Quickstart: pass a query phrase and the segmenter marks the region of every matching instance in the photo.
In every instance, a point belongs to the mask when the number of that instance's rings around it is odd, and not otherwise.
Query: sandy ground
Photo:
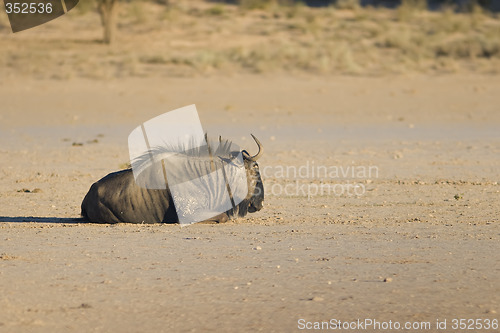
[[[202,78],[44,81],[24,80],[0,81],[0,309],[0,332],[161,332],[250,331],[283,332],[299,330],[302,322],[373,320],[431,324],[430,328],[400,331],[455,332],[452,319],[500,319],[500,229],[499,225],[500,115],[500,77],[459,74],[450,76],[424,76],[371,78],[287,76],[242,76]],[[262,211],[223,225],[93,225],[78,222],[80,203],[92,182],[128,163],[127,136],[140,123],[169,110],[195,103],[207,132],[225,135],[252,152],[256,149],[248,134],[253,133],[264,143],[265,155],[259,162],[265,178],[266,200]],[[326,188],[345,189],[351,184],[358,190],[355,194],[317,191]],[[390,331],[369,326],[350,331]],[[446,329],[438,329],[435,322],[447,319]],[[333,171],[356,170],[356,174],[340,174]],[[499,332],[496,328],[475,332]],[[311,174],[326,169],[329,174]]]

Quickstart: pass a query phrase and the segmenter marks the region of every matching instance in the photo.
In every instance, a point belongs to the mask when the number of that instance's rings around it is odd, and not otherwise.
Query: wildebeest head
[[[245,150],[242,151],[243,158],[245,166],[248,189],[248,194],[244,200],[236,207],[236,211],[228,212],[230,216],[238,214],[241,217],[245,216],[248,212],[251,213],[261,210],[263,206],[264,196],[264,188],[257,160],[263,155],[263,147],[259,140],[253,135],[251,136],[255,141],[259,149],[256,155],[252,156]]]

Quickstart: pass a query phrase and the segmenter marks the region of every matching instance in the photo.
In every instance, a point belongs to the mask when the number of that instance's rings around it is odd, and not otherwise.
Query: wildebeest
[[[151,189],[138,185],[131,168],[109,174],[92,185],[81,205],[81,216],[90,222],[99,223],[178,223],[179,221],[171,192],[167,183],[166,189]],[[243,160],[246,176],[248,192],[245,198],[231,209],[223,213],[205,220],[221,223],[238,216],[242,217],[249,213],[257,212],[263,207],[264,190],[257,160],[263,153],[263,148],[259,140],[252,135],[258,147],[258,153],[252,157],[246,150],[242,151]],[[221,145],[231,145],[230,141],[218,139]],[[189,198],[195,201],[196,198]]]

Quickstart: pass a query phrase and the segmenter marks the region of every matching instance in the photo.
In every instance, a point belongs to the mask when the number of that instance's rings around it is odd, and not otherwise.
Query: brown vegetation
[[[0,14],[0,31],[2,42],[0,60],[1,76],[27,74],[42,77],[68,78],[75,77],[107,78],[129,76],[188,76],[221,73],[249,72],[254,73],[283,72],[326,74],[377,75],[420,72],[435,73],[465,71],[488,73],[497,73],[500,66],[500,19],[476,6],[470,13],[456,13],[450,8],[437,12],[424,11],[419,1],[406,1],[396,10],[359,7],[356,1],[340,1],[337,7],[309,8],[303,5],[282,5],[278,2],[244,1],[237,5],[199,1],[172,1],[168,4],[137,0],[121,3],[117,11],[117,24],[116,43],[109,48],[98,42],[102,33],[92,2],[80,4],[66,16],[50,23],[19,34],[11,34],[5,14]],[[112,23],[105,34],[106,43],[112,40]],[[102,9],[107,0],[99,0]],[[103,15],[103,23],[108,22]]]

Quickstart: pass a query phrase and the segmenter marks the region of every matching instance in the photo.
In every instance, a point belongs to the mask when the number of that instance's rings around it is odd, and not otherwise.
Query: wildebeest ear
[[[249,154],[246,150],[242,150],[242,154],[244,159],[247,160],[251,160],[251,156]]]

